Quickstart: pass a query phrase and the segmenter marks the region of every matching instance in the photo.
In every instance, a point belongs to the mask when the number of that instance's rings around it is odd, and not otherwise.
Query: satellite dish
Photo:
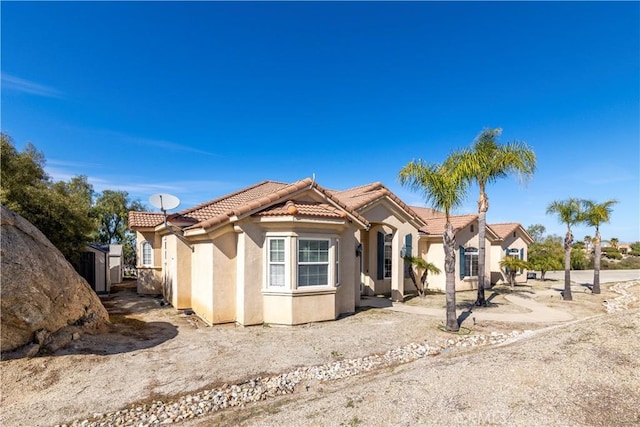
[[[179,206],[180,200],[175,196],[168,194],[161,193],[152,195],[149,199],[150,203],[155,207],[163,211],[163,212],[169,210],[174,209]]]

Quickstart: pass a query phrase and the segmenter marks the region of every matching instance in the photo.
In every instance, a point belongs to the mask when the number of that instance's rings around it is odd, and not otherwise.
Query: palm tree
[[[571,257],[571,247],[573,240],[573,236],[571,232],[571,226],[579,223],[583,221],[583,217],[581,200],[573,198],[561,201],[553,201],[547,208],[547,214],[557,214],[560,221],[568,226],[564,240],[565,262],[565,283],[563,295],[563,300],[572,300],[570,281]]]
[[[614,237],[610,239],[610,243],[612,248],[617,249],[618,249],[619,239]]]
[[[446,225],[443,235],[443,246],[445,254],[446,294],[446,329],[454,332],[460,330],[456,314],[455,289],[455,236],[453,227],[451,223],[450,216],[452,209],[461,206],[466,196],[467,183],[454,163],[448,159],[443,164],[433,164],[418,160],[410,161],[399,173],[399,180],[401,184],[422,192],[426,200],[434,208],[445,212]]]
[[[592,241],[594,245],[594,277],[592,291],[595,294],[600,294],[600,277],[601,255],[601,237],[599,229],[600,225],[609,222],[612,211],[612,206],[618,202],[612,199],[599,204],[589,200],[583,201],[583,207],[585,211],[585,221],[587,225],[595,227],[595,235]],[[612,246],[614,245],[613,240],[615,239],[611,239]]]
[[[584,240],[587,251],[589,252],[593,243],[593,239],[590,235],[586,235],[583,240]]]
[[[409,275],[418,292],[419,298],[425,298],[426,285],[426,281],[428,273],[436,274],[440,274],[441,270],[436,266],[420,257],[414,257],[407,255],[403,259],[409,263],[410,263],[408,270]],[[414,270],[414,266],[418,272],[422,270],[419,283]]]
[[[500,266],[504,268],[507,274],[511,288],[513,289],[515,284],[515,277],[518,271],[521,270],[528,269],[531,265],[526,261],[522,260],[522,259],[510,256],[506,256],[503,260],[500,261]]]
[[[487,306],[484,290],[485,286],[486,222],[486,213],[489,207],[489,201],[486,191],[486,187],[500,178],[504,178],[516,172],[523,182],[530,178],[534,174],[536,163],[536,156],[534,152],[526,143],[517,141],[501,145],[497,141],[502,132],[500,128],[483,130],[475,139],[470,149],[462,150],[454,154],[456,161],[460,163],[461,170],[468,182],[476,182],[479,188],[478,211],[478,219],[479,223],[478,232],[479,242],[478,253],[478,293],[475,305],[482,306]]]

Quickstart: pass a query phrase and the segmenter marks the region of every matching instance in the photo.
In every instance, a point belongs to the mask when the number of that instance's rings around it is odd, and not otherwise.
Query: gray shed
[[[109,270],[109,245],[97,243],[91,243],[85,247],[85,251],[80,254],[80,260],[78,266],[78,272],[89,284],[94,291],[99,294],[110,293],[111,276]]]
[[[110,283],[115,284],[121,283],[123,280],[123,245],[119,244],[110,244],[109,247],[109,261]]]

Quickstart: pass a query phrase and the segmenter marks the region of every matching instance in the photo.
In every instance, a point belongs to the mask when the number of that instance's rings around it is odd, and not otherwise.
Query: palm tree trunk
[[[571,245],[573,238],[570,229],[568,229],[564,240],[565,260],[565,271],[564,278],[565,280],[563,296],[563,300],[572,300],[571,287],[570,281],[571,259]]]
[[[486,230],[486,212],[488,209],[488,198],[484,191],[484,185],[481,184],[480,197],[478,203],[479,211],[478,222],[479,220],[478,231],[479,240],[478,251],[478,290],[477,299],[475,303],[476,306],[487,306],[484,289],[485,285],[485,256],[486,246],[485,242]]]
[[[417,279],[413,270],[413,266],[410,265],[408,269],[409,275],[412,281],[418,292],[418,294],[420,298],[424,298],[424,292],[420,287],[418,284]]]
[[[592,241],[594,242],[595,249],[594,254],[594,278],[593,282],[592,293],[597,294],[601,294],[600,285],[600,279],[601,257],[601,246],[600,233],[598,229],[596,229],[595,237]]]
[[[459,331],[459,326],[456,313],[455,277],[455,244],[453,227],[447,217],[447,222],[443,236],[443,240],[445,253],[446,296],[446,327],[448,331]]]

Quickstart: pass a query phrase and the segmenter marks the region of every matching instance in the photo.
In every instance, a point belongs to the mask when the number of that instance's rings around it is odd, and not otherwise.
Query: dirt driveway
[[[444,343],[451,335],[437,329],[445,318],[378,308],[365,308],[352,315],[333,322],[317,323],[294,327],[271,327],[267,325],[242,328],[234,325],[206,326],[194,316],[189,316],[162,305],[160,299],[140,296],[125,288],[103,300],[111,315],[112,326],[109,333],[92,336],[86,335],[53,355],[29,359],[5,360],[1,361],[2,405],[0,424],[4,426],[49,426],[86,418],[127,407],[137,402],[172,398],[226,383],[233,384],[261,375],[284,372],[296,367],[325,364],[340,359],[349,359],[387,351],[412,342]],[[602,301],[618,296],[606,287],[602,295],[585,294],[574,302],[553,301],[558,307],[578,319],[605,313]],[[467,315],[463,324],[471,329],[475,335],[517,329],[540,329],[551,323],[525,323],[475,319]],[[493,289],[495,306],[484,309],[498,312],[521,311],[522,307],[513,306],[504,296],[512,292],[506,289]],[[412,299],[406,305],[444,306],[444,295],[431,295],[426,300]],[[459,307],[465,310],[473,299],[473,292],[458,294]],[[513,290],[523,295],[531,292],[534,296],[540,293],[534,286]],[[538,284],[539,290],[548,290],[555,282]]]

